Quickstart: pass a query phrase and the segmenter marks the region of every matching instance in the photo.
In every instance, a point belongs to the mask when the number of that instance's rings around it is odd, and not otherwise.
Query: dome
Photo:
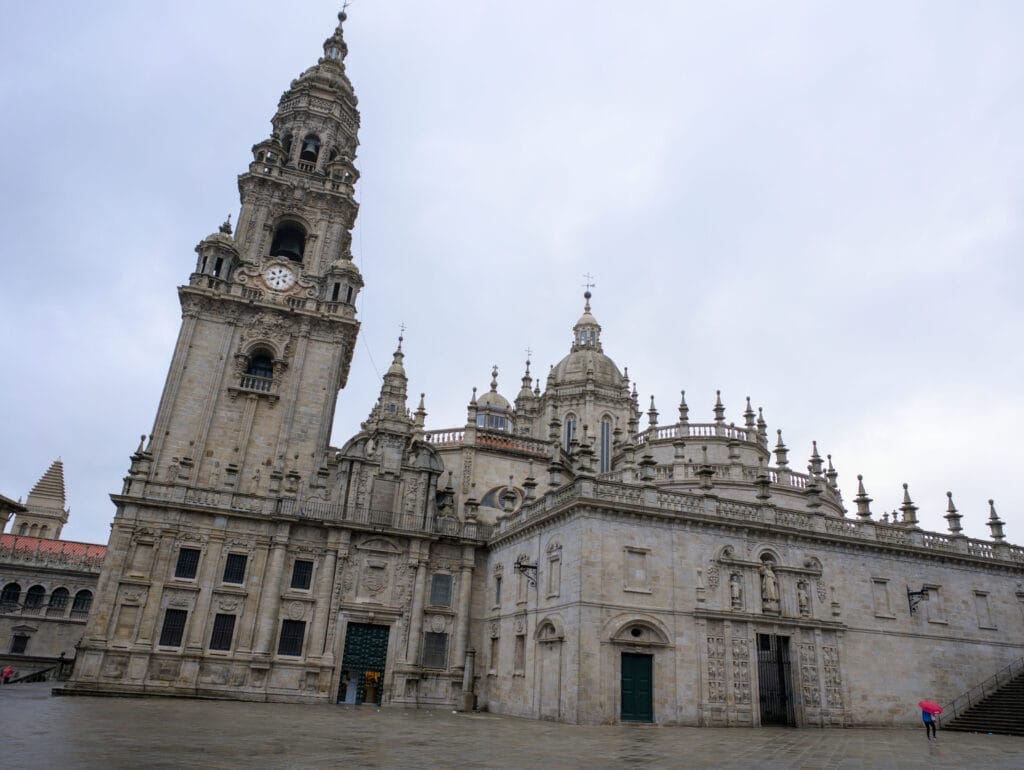
[[[478,399],[478,408],[482,408],[507,410],[511,410],[510,402],[498,392],[494,391],[489,391]]]

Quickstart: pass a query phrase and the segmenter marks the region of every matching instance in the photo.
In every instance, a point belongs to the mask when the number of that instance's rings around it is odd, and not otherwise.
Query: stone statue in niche
[[[761,590],[763,610],[769,612],[779,612],[779,592],[777,579],[773,569],[773,565],[770,560],[766,560],[759,569],[761,580]]]
[[[738,610],[743,610],[743,593],[741,576],[737,573],[732,573],[729,582],[730,588],[731,608]]]
[[[809,617],[810,613],[810,601],[809,597],[808,586],[805,581],[800,581],[797,585],[797,596],[799,613],[801,617]]]

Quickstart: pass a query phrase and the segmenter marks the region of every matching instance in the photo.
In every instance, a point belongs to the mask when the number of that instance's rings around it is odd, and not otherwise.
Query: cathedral
[[[994,506],[990,513],[991,540],[966,538],[951,496],[945,534],[921,530],[908,489],[900,511],[877,516],[862,482],[844,499],[830,458],[811,448],[805,471],[749,400],[739,417],[729,419],[720,398],[699,418],[681,394],[677,413],[664,420],[652,402],[645,412],[628,377],[602,345],[599,298],[589,292],[550,322],[572,343],[544,378],[526,368],[516,393],[501,394],[496,370],[486,393],[472,393],[464,425],[428,428],[423,400],[409,397],[401,336],[362,429],[339,447],[331,446],[331,425],[360,329],[355,307],[364,282],[352,258],[359,112],[345,68],[346,46],[340,22],[316,64],[297,77],[279,100],[269,137],[254,146],[251,164],[239,178],[240,217],[199,242],[194,270],[178,290],[183,318],[151,434],[140,442],[115,502],[111,536],[68,693],[137,694],[464,709],[583,724],[634,722],[702,726],[894,726],[915,719],[918,699],[947,702],[1024,654],[1024,548],[1007,543]]]

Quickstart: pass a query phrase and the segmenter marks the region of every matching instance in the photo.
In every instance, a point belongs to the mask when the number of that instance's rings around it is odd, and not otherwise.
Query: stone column
[[[162,592],[168,569],[170,559],[176,552],[175,543],[178,531],[164,531],[161,535],[158,545],[145,606],[137,635],[137,643],[141,645],[152,646],[155,626],[162,596]]]
[[[109,543],[107,553],[98,581],[85,639],[91,643],[105,643],[108,638],[110,621],[116,608],[119,579],[124,573],[126,561],[131,550],[131,542],[134,528],[119,524],[116,517]]]
[[[277,531],[273,538],[272,548],[263,583],[263,592],[257,622],[256,642],[254,652],[258,655],[269,655],[277,626],[278,614],[281,595],[281,584],[285,563],[290,525],[285,521],[278,525]]]
[[[406,663],[410,665],[417,665],[419,660],[419,643],[422,630],[426,566],[426,560],[418,555],[413,562],[417,569],[415,581],[412,607],[409,622],[409,635],[406,656]]]
[[[475,549],[471,546],[465,546],[463,556],[463,562],[461,568],[460,589],[454,648],[453,664],[456,668],[462,666],[467,647],[471,605],[473,563],[475,559]]]
[[[310,634],[310,653],[306,659],[313,660],[320,659],[325,648],[325,641],[326,621],[330,607],[332,596],[331,588],[334,581],[337,555],[335,538],[332,530],[320,570],[319,577],[316,588],[315,602],[313,618]]]
[[[473,710],[475,703],[475,697],[473,693],[473,683],[475,663],[475,651],[471,648],[465,652],[465,665],[463,673],[462,692],[462,710],[467,712]]]
[[[203,557],[203,565],[200,575],[200,592],[195,602],[187,637],[186,650],[190,652],[201,652],[204,647],[205,633],[207,626],[207,617],[212,599],[212,591],[217,579],[217,571],[220,565],[220,557],[224,543],[224,534],[218,534],[211,537]]]

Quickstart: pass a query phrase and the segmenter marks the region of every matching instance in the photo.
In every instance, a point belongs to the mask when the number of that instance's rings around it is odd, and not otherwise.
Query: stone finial
[[[713,479],[715,471],[714,467],[710,465],[708,460],[707,445],[701,446],[702,456],[702,461],[695,474],[700,478],[700,487],[706,490],[713,488]]]
[[[635,381],[632,384],[632,391],[630,396],[638,412],[639,410],[639,400],[637,388]]]
[[[146,434],[141,434],[140,437],[140,441],[136,450],[136,454],[141,454],[144,450],[144,445],[146,437]]]
[[[232,235],[231,215],[229,213],[225,222],[221,224],[219,228],[219,232],[226,235]]]
[[[947,507],[947,512],[944,516],[948,523],[948,529],[954,535],[961,535],[962,530],[961,521],[962,516],[957,510],[954,504],[951,491],[947,491],[947,496],[948,500]]]
[[[476,481],[472,482],[469,494],[463,503],[466,522],[476,521],[477,517],[477,511],[479,507],[479,501],[476,492]]]
[[[766,502],[771,496],[770,488],[771,482],[770,476],[767,471],[764,465],[764,458],[758,457],[758,470],[755,482],[758,490],[756,497],[763,502]]]
[[[689,409],[685,397],[685,390],[681,390],[681,398],[679,406],[679,421],[681,425],[688,425],[688,415]]]
[[[872,500],[867,494],[863,482],[863,475],[857,474],[858,484],[858,492],[854,499],[857,509],[856,514],[861,521],[871,521],[871,515],[870,504]]]
[[[781,468],[784,468],[788,466],[788,459],[787,457],[788,449],[783,441],[781,429],[777,429],[777,443],[775,448],[776,460],[776,465]]]
[[[423,428],[425,424],[425,418],[427,414],[425,410],[425,394],[421,392],[419,403],[415,415],[415,425],[419,428]]]
[[[763,415],[763,410],[760,406],[758,409],[757,422],[757,433],[762,446],[767,447],[767,424]]]
[[[746,396],[746,407],[744,413],[745,425],[749,432],[756,430],[756,416],[753,410],[750,397]]]
[[[535,491],[538,484],[534,476],[533,463],[531,459],[528,464],[527,474],[523,482],[524,494],[524,504],[535,499],[536,495]]]
[[[654,429],[658,423],[658,412],[655,406],[655,398],[652,394],[650,401],[650,407],[648,413],[649,427]]]
[[[474,386],[472,389],[472,395],[470,405],[475,406],[477,405],[477,388]]]
[[[998,542],[1005,540],[1005,535],[1003,531],[1004,522],[999,518],[995,508],[993,499],[988,500],[990,508],[989,518],[987,525],[990,529],[992,539]]]
[[[918,524],[916,513],[918,509],[913,503],[909,494],[908,484],[904,482],[903,487],[904,491],[903,504],[899,507],[902,514],[902,522],[904,526],[916,528]]]
[[[825,472],[825,476],[828,482],[829,487],[834,491],[838,490],[837,480],[838,476],[838,473],[834,467],[832,462],[832,458],[831,454],[827,454],[827,468]]]
[[[812,451],[808,467],[809,474],[813,476],[821,476],[823,462],[818,450],[816,441],[812,441]]]
[[[811,511],[816,513],[821,507],[821,492],[820,475],[813,473],[813,467],[810,463],[807,467],[809,476],[805,491],[807,498],[807,506]]]
[[[490,392],[497,392],[498,383],[497,380],[498,372],[498,368],[496,364],[492,368],[492,373],[491,371],[492,379],[490,385]]]
[[[713,410],[715,416],[714,421],[719,424],[724,424],[724,418],[725,408],[721,401],[720,390],[716,390],[716,402]]]

